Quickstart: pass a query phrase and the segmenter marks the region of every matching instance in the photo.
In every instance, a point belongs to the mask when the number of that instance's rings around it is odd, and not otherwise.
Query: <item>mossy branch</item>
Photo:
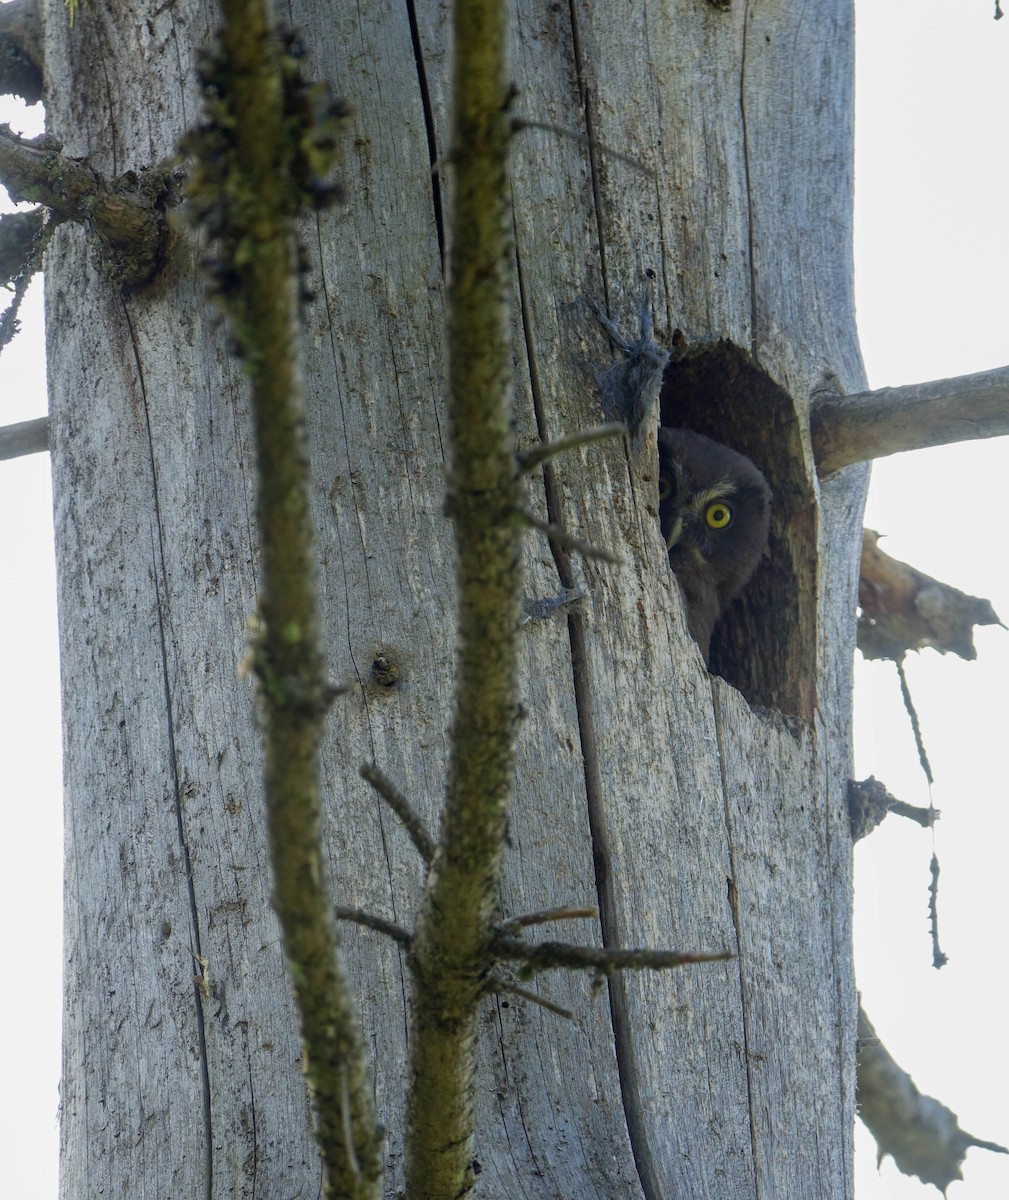
[[[276,907],[300,1015],[306,1074],[314,1102],[317,1138],[324,1165],[323,1196],[375,1200],[381,1193],[382,1155],[363,1040],[339,950],[333,907],[327,892],[321,852],[319,750],[322,723],[333,694],[325,679],[320,640],[315,571],[317,557],[309,503],[308,468],[302,428],[302,400],[297,372],[298,258],[292,220],[302,205],[327,193],[312,173],[304,150],[329,141],[330,129],[320,139],[292,43],[273,33],[264,0],[224,0],[220,49],[200,64],[208,119],[186,143],[196,162],[190,183],[193,210],[215,241],[216,258],[212,267],[218,297],[231,320],[250,380],[259,485],[257,515],[261,546],[262,582],[253,664],[261,686],[265,756],[265,798]]]
[[[162,266],[169,236],[165,207],[173,184],[170,170],[153,168],[143,172],[128,172],[114,179],[106,179],[85,160],[66,157],[59,142],[46,135],[33,139],[23,139],[5,125],[0,127],[0,178],[14,201],[28,200],[43,205],[59,218],[85,224],[103,247],[101,262],[105,274],[126,286],[138,286],[150,280]]]
[[[406,1191],[412,1200],[449,1200],[466,1195],[473,1188],[474,1084],[477,1010],[483,992],[491,920],[496,902],[513,776],[513,745],[518,713],[519,540],[523,526],[514,516],[522,507],[512,420],[512,350],[509,337],[511,252],[506,159],[511,134],[506,5],[499,0],[460,0],[454,7],[453,111],[450,156],[454,177],[448,326],[451,438],[449,504],[456,537],[459,616],[455,701],[447,790],[439,843],[424,893],[413,945],[413,1017],[406,1139]]]

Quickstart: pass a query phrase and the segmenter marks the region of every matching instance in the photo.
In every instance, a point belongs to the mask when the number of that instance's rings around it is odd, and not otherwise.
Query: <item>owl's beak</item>
[[[688,510],[675,515],[666,538],[667,551],[671,553],[675,548],[681,558],[689,556],[702,563],[710,552],[710,542],[705,528],[698,518]]]
[[[671,526],[665,539],[666,543],[667,551],[671,550],[679,541],[681,537],[683,529],[683,516],[677,515]]]
[[[677,519],[678,539],[679,543],[690,549],[699,559],[704,559],[710,554],[711,544],[706,528],[699,518],[690,511]]]

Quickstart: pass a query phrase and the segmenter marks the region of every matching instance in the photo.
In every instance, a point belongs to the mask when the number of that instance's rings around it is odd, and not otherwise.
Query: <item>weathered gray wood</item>
[[[789,396],[774,410],[745,388],[724,402],[775,467],[777,560],[793,570],[797,615],[784,632],[791,716],[759,711],[705,670],[687,634],[657,527],[655,449],[600,443],[563,455],[530,477],[530,507],[624,557],[619,567],[554,557],[538,534],[525,542],[526,596],[549,597],[574,582],[588,591],[570,625],[564,612],[525,627],[524,709],[502,914],[599,901],[602,917],[526,935],[738,952],[734,962],[624,978],[594,994],[586,978],[548,975],[530,985],[576,1014],[568,1022],[507,994],[487,1002],[479,1088],[481,1192],[491,1197],[850,1196],[855,1014],[850,955],[850,852],[843,825],[862,472],[816,484],[805,400],[827,372],[848,392],[862,389],[850,285],[851,13],[847,0],[820,7],[815,20],[766,2],[720,11],[690,0],[633,8],[515,4],[516,114],[592,136],[594,146],[534,128],[515,136],[517,428],[523,445],[598,423],[598,396],[579,358],[606,361],[611,349],[575,301],[588,294],[633,332],[640,295],[653,291],[660,337],[682,328],[694,348],[726,337],[757,361]],[[200,247],[181,229],[170,272],[148,295],[123,298],[94,272],[81,230],[63,227],[50,254],[47,306],[65,709],[68,854],[63,1195],[182,1194],[316,1194],[319,1173],[307,1126],[296,1029],[272,912],[260,804],[260,762],[251,685],[238,672],[257,586],[252,477],[241,375],[196,274]],[[342,170],[348,203],[303,226],[318,298],[305,310],[304,378],[331,674],[351,689],[335,706],[323,763],[334,898],[410,925],[423,872],[415,848],[357,771],[374,759],[436,828],[450,711],[454,642],[453,547],[443,508],[443,286],[436,214],[451,184],[445,154],[446,15],[438,4],[416,6],[421,77],[406,8],[295,7],[315,71],[330,76],[356,112]],[[51,128],[100,170],[123,170],[164,156],[198,112],[191,68],[210,19],[200,6],[138,9],[110,4],[80,11],[73,31],[55,3],[46,22]],[[347,927],[344,940],[376,1066],[376,1103],[388,1128],[389,1194],[399,1185],[408,982],[401,948],[370,931]],[[396,668],[389,687],[371,669],[380,654]]]
[[[48,418],[37,418],[0,427],[0,460],[8,459],[47,451],[48,447]]]
[[[904,451],[967,440],[1009,435],[1009,370],[1005,367],[955,378],[881,389],[845,396],[827,394],[815,397],[811,414],[811,431],[814,451],[820,473],[826,475],[851,464]]]

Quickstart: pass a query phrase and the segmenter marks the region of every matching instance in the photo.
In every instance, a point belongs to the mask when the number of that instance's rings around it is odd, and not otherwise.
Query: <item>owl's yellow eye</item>
[[[705,510],[705,520],[708,526],[713,529],[725,529],[732,521],[732,509],[724,502],[718,501],[709,504]]]

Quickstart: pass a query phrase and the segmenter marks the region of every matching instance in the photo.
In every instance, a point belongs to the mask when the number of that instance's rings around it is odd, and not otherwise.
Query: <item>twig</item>
[[[546,999],[531,991],[516,984],[491,975],[487,982],[488,990],[493,993],[505,992],[516,995],[567,1019],[573,1019],[573,1013],[569,1010]]]
[[[579,587],[564,589],[558,596],[539,598],[523,598],[521,605],[522,619],[523,624],[536,620],[546,620],[561,608],[567,608],[572,609],[578,602],[586,597],[587,593]]]
[[[894,799],[888,808],[890,812],[916,822],[924,828],[932,828],[936,821],[941,815],[939,810],[933,807],[915,806],[899,800]]]
[[[653,969],[660,970],[693,963],[723,961],[733,958],[732,952],[681,952],[637,948],[629,949],[575,946],[567,943],[549,942],[531,945],[513,937],[498,935],[491,940],[491,952],[500,960],[518,960],[522,961],[521,973],[525,978],[538,971],[559,968],[594,971],[607,977],[623,970]]]
[[[47,451],[48,441],[49,421],[48,417],[44,417],[0,427],[0,461]]]
[[[530,120],[523,118],[513,118],[512,127],[516,133],[528,129],[536,129],[554,133],[560,136],[568,138],[577,143],[600,151],[604,154],[630,166],[652,180],[657,178],[656,172],[633,157],[611,148],[586,134],[578,133],[553,123]]]
[[[507,936],[520,929],[549,922],[570,919],[594,919],[599,917],[599,909],[595,906],[583,907],[561,907],[524,914],[510,919],[499,926],[500,932]]]
[[[920,762],[928,783],[932,785],[934,781],[929,761],[924,746],[918,715],[911,697],[903,665],[903,655],[895,661],[898,674],[903,701],[910,720]]]
[[[400,820],[403,826],[425,863],[430,864],[434,857],[436,846],[421,817],[415,811],[408,800],[373,762],[360,767],[360,774],[389,806]]]
[[[1009,434],[1009,368],[1004,368],[920,384],[892,387],[844,396],[814,396],[811,407],[811,435],[815,460],[821,476],[851,464],[924,447]]]
[[[404,928],[383,918],[359,909],[334,906],[334,914],[337,920],[343,920],[351,922],[384,934],[407,947],[412,943],[412,935]]]
[[[541,443],[518,455],[519,472],[524,475],[532,472],[538,465],[556,455],[588,444],[617,437],[627,432],[626,427],[620,423],[609,423],[580,432],[563,436],[550,442]]]
[[[938,912],[937,907],[938,883],[940,871],[938,859],[934,851],[930,863],[930,870],[931,880],[929,890],[929,906],[930,928],[933,953],[933,965],[934,969],[940,969],[948,963],[948,956],[940,949],[938,930]]]
[[[621,558],[611,552],[595,546],[561,529],[557,526],[541,519],[526,510],[521,510],[519,514],[524,523],[544,534],[548,539],[564,549],[572,550],[586,557],[596,559],[613,564],[620,564]]]

